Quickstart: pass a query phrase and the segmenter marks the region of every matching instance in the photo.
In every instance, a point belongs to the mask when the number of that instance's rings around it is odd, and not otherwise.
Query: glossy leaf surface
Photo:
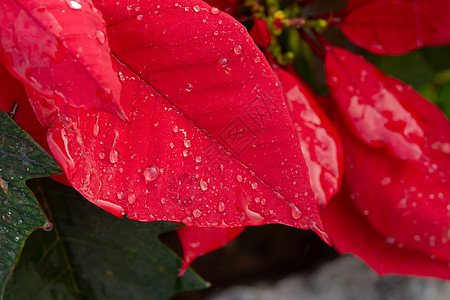
[[[410,87],[404,83],[383,73],[364,59],[346,50],[330,46],[326,46],[326,60],[325,65],[327,80],[330,90],[330,94],[346,123],[354,134],[371,147],[380,148],[385,148],[392,154],[402,159],[423,162],[428,159],[423,152],[423,146],[425,139],[425,133],[415,111],[411,110],[410,106],[412,101],[421,101],[422,97]]]
[[[243,27],[228,15],[214,10],[200,1],[165,1],[140,4],[139,10],[128,10],[126,2],[102,1],[97,3],[107,20],[112,52],[115,56],[114,66],[122,83],[121,103],[130,119],[128,124],[101,112],[85,112],[62,106],[60,101],[48,99],[30,92],[38,116],[44,124],[53,124],[48,133],[49,146],[71,182],[88,200],[118,216],[126,214],[131,218],[143,221],[160,220],[180,221],[188,225],[211,227],[232,227],[273,223],[280,223],[303,228],[311,228],[322,234],[320,221],[309,184],[305,163],[276,77]]]
[[[11,120],[7,113],[0,111],[0,296],[19,256],[26,238],[35,229],[49,225],[46,218],[34,196],[25,184],[26,179],[48,176],[60,173],[61,171],[57,163],[22,130]]]
[[[343,19],[335,23],[337,24],[348,38],[356,44],[376,54],[387,55],[403,54],[424,46],[434,46],[450,44],[450,20],[448,16],[450,5],[449,1],[431,0],[383,0],[379,1],[367,0],[350,0],[344,12]]]
[[[450,262],[450,240],[448,235],[450,231],[450,213],[449,209],[450,201],[450,186],[448,182],[450,175],[450,123],[438,108],[423,98],[411,98],[410,106],[417,114],[423,124],[426,136],[424,151],[430,159],[426,166],[402,160],[392,156],[386,151],[369,147],[357,139],[340,124],[338,128],[343,141],[346,166],[344,171],[349,188],[351,198],[358,208],[380,234],[386,237],[386,242],[402,247],[421,252],[429,258]]]
[[[450,270],[448,265],[448,261],[431,258],[429,254],[411,249],[404,245],[399,245],[393,240],[391,236],[383,234],[374,227],[350,198],[350,194],[346,185],[343,181],[342,188],[337,196],[331,199],[322,215],[325,228],[329,234],[334,247],[341,253],[351,253],[359,257],[363,260],[380,275],[394,274],[398,274],[435,277],[443,279],[450,279]]]
[[[182,275],[193,261],[200,256],[225,246],[229,242],[236,238],[246,227],[224,228],[202,228],[190,226],[186,226],[176,230],[183,249],[183,264],[179,274]]]
[[[179,228],[175,225],[168,222],[141,223],[112,216],[88,202],[72,188],[61,185],[51,180],[39,181],[34,187],[39,191],[39,198],[54,226],[53,230],[47,232],[39,230],[33,233],[27,241],[21,258],[5,291],[5,300],[18,299],[24,300],[73,299],[127,299],[131,300],[152,299],[165,300],[182,291],[204,288],[207,284],[189,269],[181,279],[176,275],[181,265],[180,259],[159,241],[158,235]]]
[[[326,204],[329,199],[339,190],[343,169],[343,158],[342,147],[338,133],[330,121],[318,105],[311,91],[306,87],[306,83],[300,81],[300,77],[295,77],[288,72],[281,68],[277,68],[277,72],[283,87],[294,124],[297,130],[297,134],[308,169],[310,182],[317,204]]]
[[[64,1],[50,0],[33,0],[29,1],[19,0],[1,0],[0,5],[0,59],[12,74],[26,85],[47,96],[64,100],[65,103],[78,107],[95,108],[114,113],[123,118],[123,112],[119,106],[120,83],[112,68],[105,26],[102,16],[93,6],[92,2],[83,0],[68,0]]]

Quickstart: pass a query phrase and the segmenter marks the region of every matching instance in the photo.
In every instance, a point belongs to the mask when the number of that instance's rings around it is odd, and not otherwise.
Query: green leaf
[[[25,247],[21,258],[5,291],[5,300],[18,299],[22,300],[79,299],[99,300],[168,299],[178,292],[206,287],[206,283],[190,270],[180,279],[177,274],[181,265],[179,258],[158,240],[158,234],[174,230],[179,227],[169,222],[155,222],[143,223],[115,217],[87,201],[73,189],[49,180],[38,180],[38,197],[54,225],[52,232],[37,231],[32,234]]]
[[[37,228],[48,226],[46,218],[34,196],[24,183],[27,179],[58,174],[62,172],[55,160],[46,152],[4,112],[0,112],[0,292],[4,289],[6,282],[19,256],[25,240],[30,233]]]

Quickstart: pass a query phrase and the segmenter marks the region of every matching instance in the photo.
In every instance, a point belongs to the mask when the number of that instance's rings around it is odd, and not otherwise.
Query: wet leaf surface
[[[424,163],[428,159],[423,152],[423,146],[425,139],[425,134],[416,112],[410,109],[412,101],[421,101],[422,97],[409,86],[402,82],[386,75],[369,63],[362,57],[343,49],[331,46],[326,46],[327,53],[325,65],[327,80],[330,90],[330,94],[346,123],[354,134],[371,147],[384,148],[394,155],[402,159]]]
[[[278,80],[244,28],[229,16],[198,1],[166,1],[141,4],[139,8],[112,1],[102,1],[97,3],[106,18],[115,69],[122,84],[121,104],[130,120],[127,124],[104,113],[78,111],[64,106],[57,100],[47,99],[31,92],[34,106],[43,123],[51,123],[48,138],[50,148],[72,183],[88,200],[118,216],[126,215],[130,218],[143,221],[162,220],[180,221],[187,225],[210,227],[232,227],[273,223],[280,223],[302,228],[312,228],[323,236],[315,202],[309,184],[306,168]]]
[[[445,45],[450,43],[450,22],[447,14],[450,7],[450,3],[444,1],[434,0],[403,0],[399,1],[391,0],[383,0],[379,1],[367,0],[350,0],[346,8],[343,12],[343,19],[336,23],[350,40],[359,46],[364,48],[374,53],[382,55],[395,55],[402,54],[426,46],[432,46]]]
[[[60,173],[61,171],[57,163],[22,130],[17,126],[5,112],[0,112],[0,290],[2,291],[19,256],[26,238],[35,229],[49,225],[46,218],[34,196],[25,184],[26,179],[48,176]]]
[[[51,232],[37,231],[32,234],[25,247],[24,251],[5,292],[5,300],[18,299],[24,300],[31,299],[91,299],[95,300],[106,299],[169,299],[178,292],[206,287],[206,283],[188,269],[183,277],[176,277],[182,262],[157,239],[159,234],[173,230],[179,227],[168,222],[141,223],[129,220],[116,218],[96,207],[87,201],[72,188],[57,183],[49,179],[35,183],[36,191],[54,226]]]
[[[113,113],[123,118],[123,112],[119,105],[120,83],[112,68],[104,20],[99,12],[90,1],[80,0],[67,0],[63,1],[51,0],[6,0],[1,2],[0,19],[0,34],[1,38],[0,55],[2,62],[14,76],[22,81],[26,85],[47,96],[61,99],[66,103],[77,107],[96,108]]]

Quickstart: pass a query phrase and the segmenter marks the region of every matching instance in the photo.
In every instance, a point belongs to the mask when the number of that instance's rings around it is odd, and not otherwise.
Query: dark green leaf
[[[73,189],[49,180],[40,180],[38,184],[40,200],[55,228],[50,232],[38,231],[32,234],[24,249],[22,256],[5,291],[5,300],[16,300],[86,299],[93,300],[108,299],[135,300],[150,299],[161,300],[170,298],[178,292],[206,287],[205,283],[191,271],[178,279],[177,274],[182,262],[158,240],[158,235],[175,229],[179,227],[169,222],[155,222],[143,223],[115,217],[87,201]]]
[[[2,291],[17,260],[25,240],[30,233],[37,228],[46,226],[47,220],[34,196],[25,184],[26,179],[54,175],[62,172],[55,160],[36,143],[4,112],[0,112],[0,291]]]

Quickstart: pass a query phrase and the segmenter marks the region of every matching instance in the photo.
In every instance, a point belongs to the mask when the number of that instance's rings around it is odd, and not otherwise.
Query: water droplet
[[[122,72],[119,71],[118,74],[120,81],[125,82],[126,78],[125,80],[125,77]]]
[[[195,5],[194,7],[193,5],[193,10],[198,13],[198,11],[199,13],[201,9],[199,5]]]
[[[257,189],[258,187],[258,186],[257,182],[253,182],[251,185],[252,189]]]
[[[189,155],[189,151],[186,149],[184,149],[182,153],[184,157],[187,157]]]
[[[17,236],[15,238],[16,243],[17,242],[21,239]]]
[[[385,186],[391,183],[392,179],[389,177],[385,177],[381,180],[380,184],[381,182],[381,185]]]
[[[192,142],[188,139],[185,139],[184,142],[183,141],[185,147],[188,148],[192,146]]]
[[[103,160],[104,158],[105,160],[106,154],[102,152],[100,153],[99,154],[99,158]]]
[[[129,194],[127,199],[129,204],[133,204],[136,200],[136,196],[132,193]]]
[[[208,184],[205,180],[201,179],[200,182],[200,188],[204,191],[206,191],[208,188]]]
[[[120,200],[124,199],[123,198],[124,193],[122,191],[118,191],[120,192],[117,192],[117,198]]]
[[[95,32],[95,35],[97,40],[100,44],[104,44],[106,41],[106,36],[104,32],[100,30],[97,29]]]
[[[133,9],[133,5],[129,4],[127,6],[127,10],[130,11]]]
[[[150,166],[145,168],[143,172],[143,175],[145,179],[146,183],[150,181],[153,181],[157,179],[159,175],[160,172],[158,167],[154,165],[152,165]]]
[[[336,74],[332,74],[327,78],[329,78],[328,83],[332,88],[337,88],[339,86],[340,82],[339,78]]]
[[[142,14],[138,14],[136,17],[137,20],[140,21],[143,19],[143,15]]]
[[[173,125],[172,127],[172,131],[175,133],[177,133],[179,129],[180,128],[176,125]]]
[[[82,8],[82,5],[77,1],[79,0],[66,0],[67,5],[71,8],[75,10],[78,10]]]
[[[216,7],[211,7],[210,13],[214,15],[216,15],[220,13],[220,10]]]
[[[345,91],[349,94],[354,94],[355,90],[355,87],[351,84],[346,84],[345,87]]]
[[[169,145],[169,147],[173,149],[174,147],[174,143],[170,142]]]
[[[242,182],[243,181],[243,177],[241,175],[237,175],[236,178],[238,182]]]
[[[235,45],[233,50],[235,54],[239,55],[242,54],[243,49],[241,45]]]
[[[302,212],[298,209],[297,205],[296,207],[293,203],[290,203],[289,205],[291,209],[291,217],[296,220],[300,219],[302,215]]]
[[[196,158],[196,162],[198,163],[202,162],[202,157],[201,156],[197,156]]]
[[[261,62],[261,58],[258,56],[257,55],[254,59],[254,62],[257,63]]]
[[[219,202],[218,206],[218,210],[219,212],[223,212],[225,209],[225,204],[223,202]]]
[[[196,218],[200,217],[202,214],[200,210],[199,209],[195,209],[193,212],[193,216]]]
[[[98,118],[97,121],[94,125],[93,129],[93,133],[94,137],[97,137],[99,133],[100,129],[98,122]]]
[[[228,62],[227,58],[220,58],[219,60],[219,64],[223,67],[227,67],[228,66]]]
[[[241,34],[245,33],[245,28],[243,27],[241,27],[239,31],[240,31]]]
[[[186,90],[187,92],[191,92],[193,89],[193,85],[189,83],[186,85]]]
[[[219,30],[218,32],[217,30],[212,33],[216,36],[220,35],[219,34]]]
[[[117,150],[114,149],[110,151],[109,156],[110,162],[114,164],[115,163],[117,163],[119,156],[119,154]]]

